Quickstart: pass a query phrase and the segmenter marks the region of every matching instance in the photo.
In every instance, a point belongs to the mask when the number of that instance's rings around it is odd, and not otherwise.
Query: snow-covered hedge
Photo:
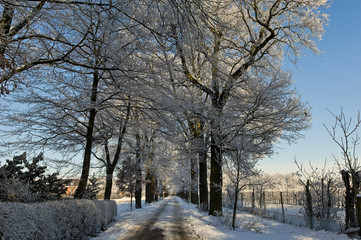
[[[117,207],[115,201],[89,200],[65,200],[61,201],[44,202],[27,204],[23,203],[5,202],[0,202],[0,239],[36,239],[40,240],[44,239],[83,239],[90,235],[94,235],[107,227],[110,222],[114,221],[117,214]]]

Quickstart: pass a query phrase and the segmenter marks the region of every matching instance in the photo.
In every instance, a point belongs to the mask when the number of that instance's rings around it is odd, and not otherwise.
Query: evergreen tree
[[[97,178],[96,179],[95,174],[93,174],[92,178],[89,179],[89,184],[88,182],[87,187],[84,193],[84,195],[83,197],[87,199],[97,199],[97,196],[100,190],[100,185]]]
[[[0,201],[18,201],[22,202],[52,200],[61,199],[61,195],[65,193],[65,185],[68,182],[58,178],[58,173],[46,174],[46,166],[41,166],[40,164],[44,159],[43,153],[41,153],[37,156],[33,158],[31,162],[28,161],[25,152],[18,156],[14,156],[12,160],[6,160],[6,164],[0,167]]]
[[[137,173],[137,165],[133,160],[131,157],[127,157],[122,163],[122,165],[118,170],[117,179],[118,177],[117,184],[117,185],[120,191],[127,193],[129,193],[131,198],[131,208],[132,206],[132,198],[136,187]]]

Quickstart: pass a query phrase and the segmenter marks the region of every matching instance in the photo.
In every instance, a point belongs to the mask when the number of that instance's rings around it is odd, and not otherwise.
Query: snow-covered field
[[[284,204],[284,218],[282,215],[282,208],[280,204],[268,204],[265,212],[263,208],[261,209],[257,208],[245,207],[243,209],[244,211],[256,214],[270,219],[274,219],[281,222],[282,220],[286,223],[292,225],[302,227],[308,227],[308,224],[303,216],[304,212],[304,208],[299,206],[288,205]],[[326,226],[329,231],[337,232],[336,233],[340,232],[344,229],[344,225],[345,211],[342,209],[338,209],[334,208],[332,211],[332,218],[327,222],[327,226],[323,225],[323,226],[319,225],[322,224],[314,217],[314,227],[317,229],[325,229]]]
[[[208,214],[203,212],[199,212],[195,206],[184,201],[178,197],[178,200],[181,204],[186,225],[191,233],[199,239],[219,240],[228,239],[273,240],[271,239],[280,240],[349,240],[348,235],[322,231],[316,231],[301,227],[292,226],[287,224],[283,224],[274,220],[266,219],[243,212],[237,214],[237,224],[238,228],[234,231],[230,229],[230,225],[228,221],[231,219],[231,213],[225,210],[224,217],[220,218],[212,216],[208,216]],[[146,219],[160,206],[161,202],[144,205],[142,209],[138,209],[130,211],[128,199],[117,200],[118,208],[118,212],[117,221],[110,226],[107,231],[102,233],[97,237],[91,239],[94,240],[111,240],[120,239],[130,231],[134,226],[139,225]]]

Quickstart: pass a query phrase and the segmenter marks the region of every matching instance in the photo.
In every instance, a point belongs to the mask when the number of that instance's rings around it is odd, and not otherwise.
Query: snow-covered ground
[[[290,205],[284,204],[284,217],[282,214],[282,206],[279,204],[266,204],[266,211],[257,207],[255,208],[250,207],[252,204],[247,204],[243,209],[244,211],[253,213],[270,219],[274,219],[278,221],[284,220],[286,224],[302,227],[307,227],[308,225],[304,216],[304,208],[299,206]],[[327,222],[327,226],[323,225],[323,226],[319,225],[321,224],[315,216],[314,221],[314,227],[317,229],[325,229],[326,226],[329,231],[337,232],[336,233],[340,232],[344,229],[344,225],[345,211],[340,208],[333,208],[331,214],[332,218]]]
[[[230,226],[231,212],[226,210],[224,212],[224,218],[218,218],[208,215],[207,213],[199,212],[194,205],[182,201],[183,215],[191,227],[193,232],[201,239],[216,240],[226,239],[233,240],[239,239],[266,240],[345,240],[349,240],[348,236],[344,234],[339,234],[331,232],[321,231],[316,231],[301,227],[298,227],[282,223],[243,212],[237,213],[237,224],[238,228],[234,231],[230,230]]]
[[[300,211],[302,207],[298,206],[290,205],[285,204],[284,206],[284,210],[285,214],[290,215],[300,215]],[[282,212],[282,206],[279,204],[267,204],[266,209],[272,211]]]
[[[109,228],[98,236],[94,238],[91,238],[91,240],[119,240],[123,236],[127,235],[135,226],[140,224],[149,217],[152,213],[158,209],[162,202],[162,201],[155,202],[151,204],[145,204],[144,200],[142,200],[142,209],[136,209],[130,210],[130,198],[124,198],[115,200],[117,202],[118,212],[117,218],[115,223],[111,224]],[[134,208],[134,201],[133,206]]]
[[[231,213],[225,210],[224,217],[220,218],[212,216],[208,216],[208,214],[203,212],[199,212],[195,206],[184,201],[178,198],[183,210],[183,217],[190,232],[199,239],[216,240],[231,239],[270,240],[274,239],[277,240],[349,240],[348,235],[322,231],[316,231],[301,227],[292,226],[287,224],[283,224],[274,220],[266,219],[243,212],[237,214],[237,224],[238,228],[234,231],[230,229],[230,225],[228,221],[231,219]],[[102,233],[97,237],[91,239],[94,240],[111,240],[120,239],[131,231],[134,226],[139,225],[145,220],[161,205],[161,201],[155,203],[144,205],[143,203],[143,208],[130,211],[128,199],[122,199],[117,201],[118,207],[118,212],[117,221],[110,226],[107,231]]]

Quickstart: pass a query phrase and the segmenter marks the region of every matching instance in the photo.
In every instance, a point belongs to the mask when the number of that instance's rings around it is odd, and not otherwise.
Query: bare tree
[[[360,113],[358,112],[355,122],[354,123],[352,118],[347,119],[342,109],[341,110],[340,114],[336,115],[329,111],[335,120],[335,124],[330,127],[324,126],[332,139],[337,145],[341,151],[342,157],[340,160],[335,155],[334,158],[339,168],[345,188],[345,208],[346,214],[345,221],[346,229],[357,227],[357,221],[355,212],[361,212],[361,206],[357,205],[355,209],[356,197],[359,191],[361,180],[360,172],[361,168],[356,152],[356,148],[360,141],[360,138],[358,132],[361,122]]]
[[[326,160],[322,169],[315,168],[310,162],[310,171],[308,171],[300,164],[298,164],[296,160],[295,162],[298,168],[296,175],[299,179],[299,181],[305,190],[305,200],[303,205],[305,210],[307,222],[311,229],[314,228],[318,228],[327,230],[331,230],[331,225],[335,220],[337,211],[336,192],[339,187],[337,179],[335,174],[332,169],[327,169]],[[317,227],[315,224],[314,220],[317,220]]]
[[[233,186],[233,194],[234,192],[233,201],[233,210],[232,225],[232,229],[235,230],[236,217],[238,204],[238,196],[242,189],[248,185],[247,179],[251,176],[257,174],[257,170],[255,168],[256,160],[252,159],[251,154],[241,146],[238,146],[239,149],[233,149],[233,151],[228,151],[224,153],[231,159],[225,161],[225,171],[230,180],[230,181]]]

